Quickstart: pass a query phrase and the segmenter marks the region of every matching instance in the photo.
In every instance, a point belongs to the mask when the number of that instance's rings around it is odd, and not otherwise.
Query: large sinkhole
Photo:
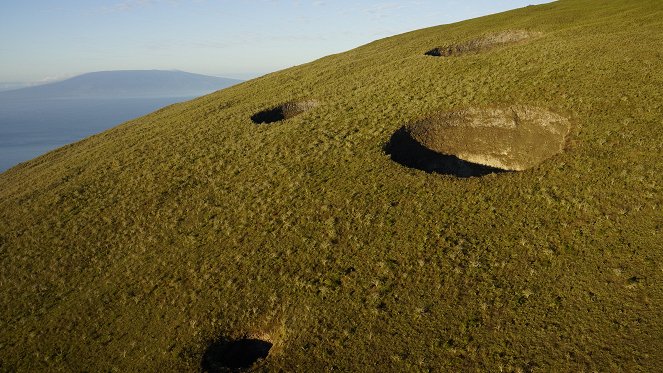
[[[456,44],[451,44],[434,48],[426,52],[426,55],[438,57],[451,57],[477,53],[497,47],[521,42],[539,35],[541,33],[522,30],[509,30],[486,35],[481,37]]]
[[[563,151],[566,137],[570,128],[568,119],[544,109],[525,106],[512,106],[504,108],[475,108],[453,112],[440,113],[404,126],[394,133],[385,148],[386,153],[396,162],[404,166],[432,173],[448,174],[458,177],[472,177],[511,171],[521,171],[534,167],[554,155]]]
[[[235,340],[221,340],[213,343],[208,347],[203,356],[201,363],[201,367],[204,372],[214,373],[219,372],[237,372],[250,368],[259,361],[267,357],[272,346],[271,342],[258,339],[246,338]]]
[[[283,104],[258,112],[251,117],[252,121],[257,124],[269,124],[289,119],[312,109],[318,106],[318,102],[315,100],[306,100],[304,101],[294,101]]]

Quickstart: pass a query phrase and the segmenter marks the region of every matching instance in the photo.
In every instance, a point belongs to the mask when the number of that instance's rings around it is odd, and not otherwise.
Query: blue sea
[[[77,99],[48,99],[30,100],[24,99],[0,100],[0,173],[11,167],[62,146],[71,143],[120,124],[128,120],[147,114],[167,105],[192,99],[193,97],[170,97],[166,98]]]

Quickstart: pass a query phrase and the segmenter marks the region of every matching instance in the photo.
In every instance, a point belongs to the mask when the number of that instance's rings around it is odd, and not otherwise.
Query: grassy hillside
[[[663,2],[656,0],[564,0],[387,38],[356,49],[259,78],[183,104],[176,104],[31,161],[0,174],[0,370],[176,371],[214,368],[215,349],[229,339],[252,338],[272,343],[268,357],[254,365],[256,370],[315,371],[325,370],[356,371],[663,371],[663,58]],[[564,151],[527,170],[465,178],[408,168],[392,160],[384,150],[392,135],[409,123],[441,113],[525,105],[564,116],[571,125]],[[316,101],[308,111],[271,124],[255,124],[250,117],[281,104]],[[538,36],[489,48],[477,42],[510,30]],[[425,52],[454,44],[455,56],[428,56]],[[483,49],[458,55],[467,45],[481,45]]]

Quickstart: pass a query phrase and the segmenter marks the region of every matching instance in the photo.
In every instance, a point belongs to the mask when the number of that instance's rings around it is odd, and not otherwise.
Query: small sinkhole
[[[265,359],[269,354],[269,352],[272,347],[272,343],[264,340],[250,338],[231,340],[223,340],[212,343],[207,349],[204,354],[201,363],[201,367],[204,372],[214,373],[219,372],[238,372],[250,368],[261,359]]]
[[[539,32],[532,32],[524,30],[508,30],[491,34],[485,35],[481,37],[456,44],[453,44],[437,47],[425,52],[425,55],[437,57],[452,57],[483,52],[496,47],[522,42],[539,35]]]
[[[258,112],[251,116],[252,121],[257,124],[268,124],[278,122],[289,119],[308,111],[318,106],[318,102],[314,100],[308,100],[304,101],[294,101],[283,104]]]

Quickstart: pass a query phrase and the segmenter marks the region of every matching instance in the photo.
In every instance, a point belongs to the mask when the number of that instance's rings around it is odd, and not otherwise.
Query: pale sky
[[[329,54],[341,52],[381,38],[425,27],[449,23],[535,4],[547,3],[551,0],[396,0],[392,1],[358,0],[80,0],[0,0],[0,82],[32,82],[66,77],[101,70],[151,69],[178,70],[211,75],[246,78],[311,61]]]

